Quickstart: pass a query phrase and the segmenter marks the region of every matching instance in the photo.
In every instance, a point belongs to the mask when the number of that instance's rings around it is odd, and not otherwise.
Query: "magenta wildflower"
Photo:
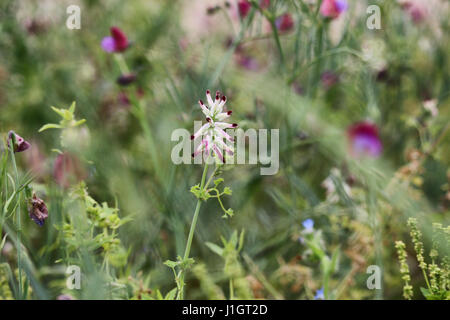
[[[376,125],[372,123],[367,121],[363,121],[355,124],[349,127],[347,131],[348,138],[349,138],[351,154],[356,157],[360,157],[362,155],[367,155],[371,157],[377,157],[381,154],[382,150],[382,143],[379,136],[378,129]]]
[[[104,51],[111,53],[114,52],[121,52],[125,51],[128,47],[129,46],[129,42],[126,36],[120,28],[114,26],[110,28],[111,36],[106,37],[102,39],[101,45]]]
[[[45,221],[48,217],[48,210],[46,205],[43,200],[37,197],[35,193],[34,192],[31,200],[30,201],[29,217],[37,224],[40,226],[43,226]]]
[[[251,8],[251,5],[249,1],[247,0],[240,0],[238,3],[238,10],[241,17],[244,18],[247,16]]]
[[[323,0],[323,1],[320,8],[320,12],[324,17],[333,19],[339,17],[340,14],[348,9],[348,4],[346,0]]]
[[[427,14],[425,9],[420,3],[412,1],[406,1],[402,6],[402,7],[410,16],[414,23],[418,24],[422,22],[425,18]]]
[[[30,148],[31,146],[31,144],[23,139],[22,137],[17,134],[13,131],[9,131],[8,136],[8,148],[10,145],[10,141],[13,141],[13,134],[15,137],[15,143],[13,147],[13,151],[16,152],[22,152]]]
[[[228,154],[233,156],[234,152],[233,147],[227,145],[222,139],[232,142],[235,140],[225,131],[228,128],[236,128],[237,124],[228,123],[223,121],[231,116],[232,111],[222,112],[227,99],[225,96],[221,96],[219,91],[216,92],[215,99],[212,98],[209,90],[206,90],[207,105],[205,105],[203,101],[199,99],[199,105],[206,118],[207,123],[204,124],[195,134],[191,136],[191,140],[195,140],[202,135],[202,139],[201,143],[192,155],[194,157],[204,152],[208,155],[212,152],[221,162],[225,163],[225,158],[222,149]]]
[[[275,24],[278,30],[282,33],[288,32],[292,30],[294,26],[294,22],[291,15],[292,14],[286,13],[276,19]]]

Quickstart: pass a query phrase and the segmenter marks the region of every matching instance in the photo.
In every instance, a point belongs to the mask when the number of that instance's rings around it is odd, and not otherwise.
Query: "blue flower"
[[[312,232],[314,227],[314,221],[311,219],[306,219],[302,224],[305,229],[305,231],[310,232]]]
[[[324,292],[323,286],[322,288],[316,291],[316,295],[314,297],[315,300],[323,300],[325,299]]]

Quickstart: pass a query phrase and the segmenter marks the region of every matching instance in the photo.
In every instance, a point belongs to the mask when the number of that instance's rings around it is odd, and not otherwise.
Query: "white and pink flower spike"
[[[192,155],[194,157],[204,152],[208,157],[211,152],[222,162],[225,163],[225,157],[223,151],[230,155],[234,155],[234,149],[222,141],[224,139],[230,142],[234,142],[234,140],[225,130],[229,128],[236,128],[238,124],[223,122],[223,121],[230,117],[233,111],[223,111],[227,100],[226,96],[221,96],[220,91],[217,91],[213,100],[211,93],[208,89],[206,95],[208,105],[205,105],[203,101],[199,99],[199,104],[202,111],[206,118],[207,123],[206,123],[195,133],[191,136],[191,140],[194,140],[201,136],[203,137],[201,143]]]

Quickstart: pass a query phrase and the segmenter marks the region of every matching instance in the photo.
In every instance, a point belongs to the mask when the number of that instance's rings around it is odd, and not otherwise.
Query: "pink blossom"
[[[13,151],[16,152],[22,152],[30,148],[31,146],[31,144],[23,139],[22,137],[17,134],[13,131],[9,131],[8,136],[8,147],[10,144],[10,140],[12,143],[13,139],[13,134],[15,138],[15,142],[13,146]]]
[[[339,17],[340,14],[348,9],[348,5],[346,0],[323,0],[323,1],[320,8],[320,13],[325,17],[330,18],[334,18],[332,19]]]
[[[238,2],[238,10],[241,17],[244,18],[247,16],[251,8],[251,5],[249,1],[245,0],[242,0]]]

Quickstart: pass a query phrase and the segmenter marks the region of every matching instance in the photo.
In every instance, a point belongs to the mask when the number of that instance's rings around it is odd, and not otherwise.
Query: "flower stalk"
[[[188,261],[190,253],[192,242],[196,227],[201,206],[202,200],[199,198],[197,202],[190,229],[183,259],[183,261]],[[182,268],[179,273],[178,276],[180,287],[178,291],[177,299],[182,301],[184,294],[184,281],[186,269]],[[201,190],[206,189],[205,184],[206,177],[208,170],[208,161],[206,161],[201,180],[201,184],[200,186]]]
[[[19,282],[18,291],[18,299],[21,300],[23,299],[22,268],[22,252],[21,235],[22,231],[21,222],[21,205],[20,207],[21,199],[21,192],[17,192],[17,201],[18,201],[16,209],[17,229],[16,245],[17,253],[18,275],[18,284]],[[15,159],[14,149],[16,145],[16,134],[10,134],[9,140],[8,148],[10,152],[11,158],[12,163],[15,175],[15,184],[16,184],[15,188],[18,188],[19,184],[19,176]]]

